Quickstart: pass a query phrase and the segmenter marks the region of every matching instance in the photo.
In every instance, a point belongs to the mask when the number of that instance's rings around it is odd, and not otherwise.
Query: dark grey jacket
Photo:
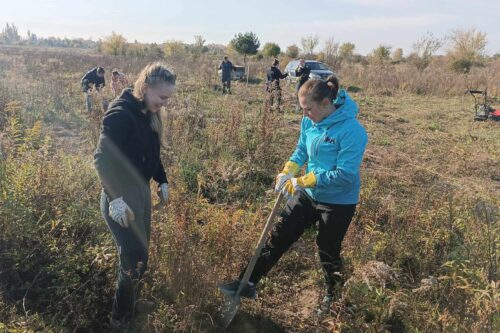
[[[222,70],[222,80],[223,82],[232,80],[231,79],[231,75],[233,70],[235,70],[235,68],[231,61],[227,61],[227,62],[222,61],[218,68]]]
[[[299,78],[298,83],[298,88],[300,88],[309,78],[309,74],[310,76],[311,69],[308,65],[304,65],[304,67],[297,67],[297,69],[295,71],[296,77],[298,77]]]
[[[160,184],[167,182],[166,174],[160,158],[160,143],[157,133],[151,128],[149,115],[141,112],[145,105],[134,97],[131,89],[125,89],[122,93],[110,106],[103,119],[98,145],[94,157],[94,164],[105,192],[113,199],[121,196],[128,191],[135,188],[139,184],[147,184],[152,178]]]
[[[105,86],[105,79],[104,77],[100,77],[97,75],[97,71],[98,67],[95,67],[90,70],[82,77],[81,81],[82,91],[86,92],[86,91],[90,90],[92,83],[96,89],[97,90],[98,90]]]

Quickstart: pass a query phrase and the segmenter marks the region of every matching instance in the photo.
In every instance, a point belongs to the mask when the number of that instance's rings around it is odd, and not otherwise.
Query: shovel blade
[[[228,303],[225,304],[222,311],[222,324],[225,330],[226,329],[227,329],[231,323],[235,316],[239,308],[240,302],[240,298],[238,297],[231,297]]]

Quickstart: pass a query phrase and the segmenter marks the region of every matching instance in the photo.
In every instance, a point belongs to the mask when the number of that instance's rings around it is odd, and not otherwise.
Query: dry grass
[[[499,329],[498,292],[495,250],[498,239],[499,156],[500,146],[498,123],[473,123],[472,101],[462,95],[464,78],[433,64],[434,72],[415,74],[412,69],[399,66],[393,69],[344,67],[339,74],[345,85],[357,85],[363,90],[353,95],[361,107],[360,119],[367,129],[370,140],[362,170],[363,182],[360,206],[343,246],[349,280],[337,312],[319,322],[312,315],[321,292],[321,276],[314,243],[314,229],[306,232],[260,286],[260,298],[255,302],[244,302],[234,332],[492,332]],[[85,112],[78,82],[85,70],[94,64],[121,68],[132,77],[149,60],[116,58],[80,52],[9,48],[0,53],[0,130],[0,228],[0,324],[14,331],[104,331],[108,320],[117,255],[110,236],[98,212],[99,185],[91,164],[97,119],[90,119]],[[201,57],[195,69],[189,59],[167,59],[179,74],[179,86],[165,117],[167,149],[162,152],[173,190],[168,208],[154,213],[150,264],[143,295],[159,304],[156,311],[142,319],[143,332],[215,332],[222,299],[215,286],[236,275],[249,257],[274,197],[269,191],[274,176],[294,148],[301,117],[294,113],[293,87],[284,86],[285,115],[265,114],[263,85],[235,83],[232,96],[223,96],[214,88],[217,59]],[[469,75],[472,82],[499,83],[484,74],[498,72],[498,62]],[[264,63],[252,65],[262,70]]]

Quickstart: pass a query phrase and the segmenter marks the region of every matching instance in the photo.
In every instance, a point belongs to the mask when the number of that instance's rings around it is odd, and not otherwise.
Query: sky
[[[500,53],[500,0],[313,0],[309,1],[285,0],[272,1],[258,0],[237,1],[151,0],[81,0],[77,1],[49,0],[0,0],[0,27],[4,27],[7,22],[15,24],[23,37],[29,30],[39,36],[46,37],[91,38],[95,40],[106,37],[114,31],[123,35],[128,41],[151,42],[161,43],[170,40],[180,40],[186,43],[194,43],[194,35],[202,35],[207,43],[227,45],[236,33],[252,31],[258,36],[262,46],[267,42],[275,42],[284,50],[293,43],[299,46],[303,36],[318,36],[320,42],[315,51],[320,51],[325,40],[333,37],[336,42],[351,42],[355,44],[357,53],[366,54],[381,44],[397,48],[402,47],[405,54],[409,54],[415,41],[430,32],[436,37],[443,38],[453,30],[474,28],[487,34],[488,43],[486,49],[488,54]],[[447,50],[445,45],[440,52]]]

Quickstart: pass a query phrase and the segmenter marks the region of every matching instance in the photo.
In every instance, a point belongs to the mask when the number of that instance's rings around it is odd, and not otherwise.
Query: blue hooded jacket
[[[355,118],[359,110],[357,105],[350,97],[345,90],[340,90],[336,99],[333,103],[337,109],[331,114],[318,123],[314,123],[310,118],[304,117],[301,124],[300,136],[295,150],[290,159],[302,167],[307,161],[307,168],[306,173],[313,172],[316,178],[317,183],[315,187],[306,189],[307,193],[317,202],[333,204],[358,204],[360,188],[360,167],[368,139],[365,129]]]

